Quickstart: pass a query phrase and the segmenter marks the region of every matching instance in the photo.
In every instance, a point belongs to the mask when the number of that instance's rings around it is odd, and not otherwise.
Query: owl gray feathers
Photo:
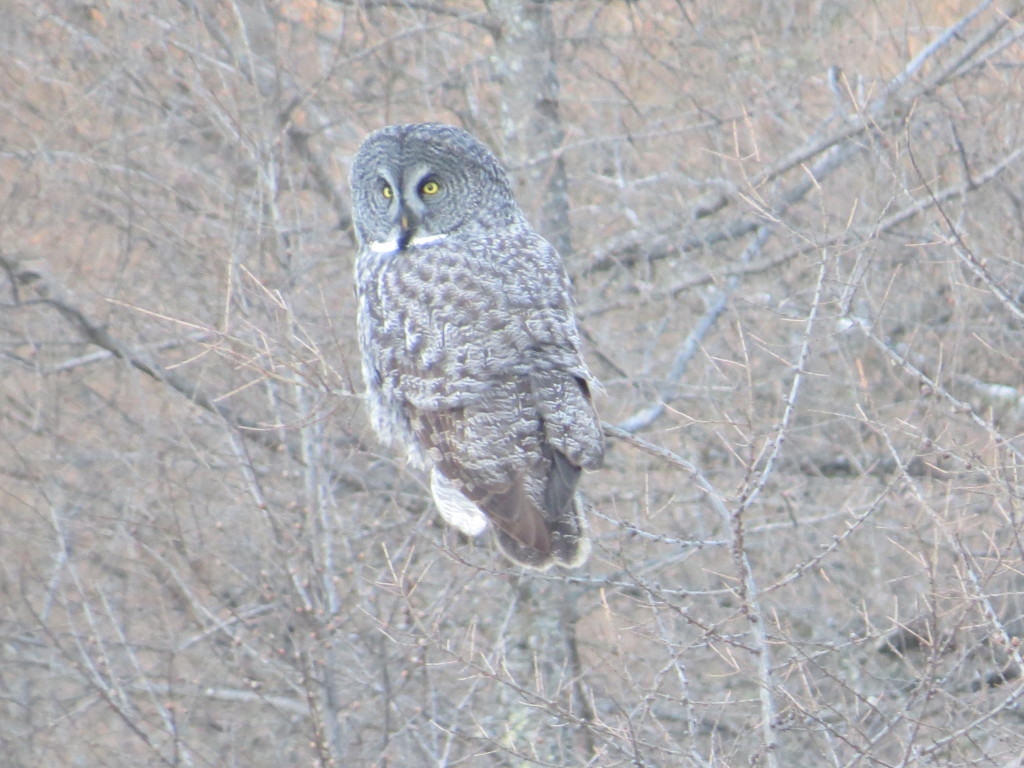
[[[581,471],[601,465],[604,436],[589,393],[595,380],[583,361],[569,278],[555,249],[531,229],[513,198],[509,178],[490,150],[463,130],[438,124],[393,125],[371,134],[360,147],[351,166],[353,216],[359,245],[356,267],[359,341],[373,427],[384,441],[405,449],[411,462],[430,473],[431,493],[442,518],[471,537],[493,524],[501,550],[513,561],[534,568],[581,565],[589,553],[583,500],[576,490]]]

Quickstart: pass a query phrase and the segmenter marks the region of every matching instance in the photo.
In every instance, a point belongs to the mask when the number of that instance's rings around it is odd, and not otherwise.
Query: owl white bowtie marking
[[[375,253],[391,253],[401,249],[397,238],[393,238],[385,241],[372,241],[367,244],[368,248]],[[446,233],[423,236],[417,236],[413,237],[406,243],[406,247],[418,247],[440,242],[445,239]]]
[[[487,148],[463,130],[436,123],[390,126],[369,136],[355,155],[351,171],[353,217],[360,248],[356,263],[359,338],[373,426],[382,439],[405,449],[412,463],[430,472],[432,497],[443,519],[469,536],[478,535],[490,524],[506,557],[532,568],[581,565],[589,552],[583,501],[575,489],[583,469],[601,465],[604,437],[588,391],[594,381],[583,360],[568,277],[556,251],[531,229],[514,200],[507,175]],[[419,257],[415,250],[430,245]]]

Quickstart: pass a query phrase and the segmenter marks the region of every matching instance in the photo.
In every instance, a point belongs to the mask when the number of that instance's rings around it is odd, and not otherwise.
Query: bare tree
[[[492,23],[497,78],[500,85],[499,98],[505,150],[517,167],[521,181],[520,194],[533,202],[538,223],[557,250],[566,257],[572,256],[570,220],[570,203],[566,168],[562,155],[567,140],[561,114],[558,63],[560,39],[556,32],[552,4],[504,0],[492,0],[488,7]]]
[[[1020,767],[1024,689],[1021,491],[1024,360],[1021,6],[1017,3],[749,3],[446,1],[66,3],[7,0],[0,35],[0,744],[9,765],[45,765],[944,766]],[[610,448],[606,468],[587,477],[596,551],[585,569],[537,574],[512,569],[484,540],[469,541],[437,524],[422,478],[374,443],[366,428],[353,327],[347,161],[367,130],[402,120],[439,120],[467,126],[506,160],[531,219],[570,260],[590,361],[608,391],[600,401]]]

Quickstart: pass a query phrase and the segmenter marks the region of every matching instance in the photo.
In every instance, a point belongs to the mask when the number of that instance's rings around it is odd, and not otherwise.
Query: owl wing
[[[496,527],[500,546],[512,560],[534,567],[545,567],[557,561],[570,566],[581,563],[587,552],[584,522],[576,489],[582,468],[595,468],[602,462],[604,442],[600,422],[590,399],[590,374],[583,363],[572,317],[563,308],[535,306],[510,314],[508,331],[486,345],[493,368],[455,365],[460,372],[444,383],[420,376],[415,386],[406,376],[406,396],[418,391],[428,397],[407,399],[407,411],[417,442],[443,479],[433,478],[434,497],[444,517],[455,524],[474,519],[449,491],[450,485],[478,508]],[[449,351],[457,356],[474,343],[453,343]],[[443,391],[457,381],[458,397]]]
[[[476,506],[495,526],[501,546],[511,559],[535,567],[546,567],[556,561],[574,566],[586,557],[586,538],[576,487],[582,469],[599,465],[604,451],[600,423],[590,402],[590,374],[583,361],[572,309],[571,286],[558,255],[548,243],[527,229],[452,246],[443,242],[431,259],[401,265],[423,272],[433,294],[425,312],[408,313],[396,327],[410,353],[389,359],[387,367],[404,402],[404,416],[427,463],[432,465],[432,492],[442,515],[462,530],[475,533],[478,524],[471,507]]]
[[[555,449],[576,466],[588,469],[596,469],[602,465],[604,453],[604,438],[600,420],[592,403],[589,384],[586,371],[552,371],[538,371],[530,377],[536,397],[537,406],[543,423],[546,438]]]
[[[591,400],[591,385],[598,384],[583,360],[582,344],[574,317],[571,282],[554,248],[541,237],[531,233],[531,240],[523,250],[526,254],[527,266],[508,277],[515,288],[511,293],[522,301],[523,329],[527,342],[521,354],[528,362],[535,402],[543,420],[546,436],[552,445],[575,465],[589,469],[596,469],[603,462],[604,438],[600,422]]]

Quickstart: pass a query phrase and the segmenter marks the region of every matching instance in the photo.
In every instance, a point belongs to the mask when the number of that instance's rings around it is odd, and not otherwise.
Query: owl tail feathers
[[[581,494],[572,494],[570,503],[558,505],[557,519],[552,520],[526,499],[524,494],[514,491],[506,495],[489,497],[489,501],[504,509],[516,510],[512,515],[492,518],[500,548],[507,558],[518,564],[535,569],[544,570],[556,564],[566,567],[578,567],[586,561],[590,551],[590,542],[586,532],[585,511],[587,505]],[[481,509],[435,466],[431,471],[431,492],[441,517],[449,524],[468,536],[478,536],[487,526],[488,518]]]
[[[504,555],[513,562],[530,568],[545,570],[555,564],[570,568],[581,566],[588,558],[590,551],[590,542],[586,528],[585,515],[586,501],[577,493],[570,507],[563,511],[559,519],[552,521],[539,521],[536,516],[520,518],[516,523],[499,526],[495,525],[498,543]]]

